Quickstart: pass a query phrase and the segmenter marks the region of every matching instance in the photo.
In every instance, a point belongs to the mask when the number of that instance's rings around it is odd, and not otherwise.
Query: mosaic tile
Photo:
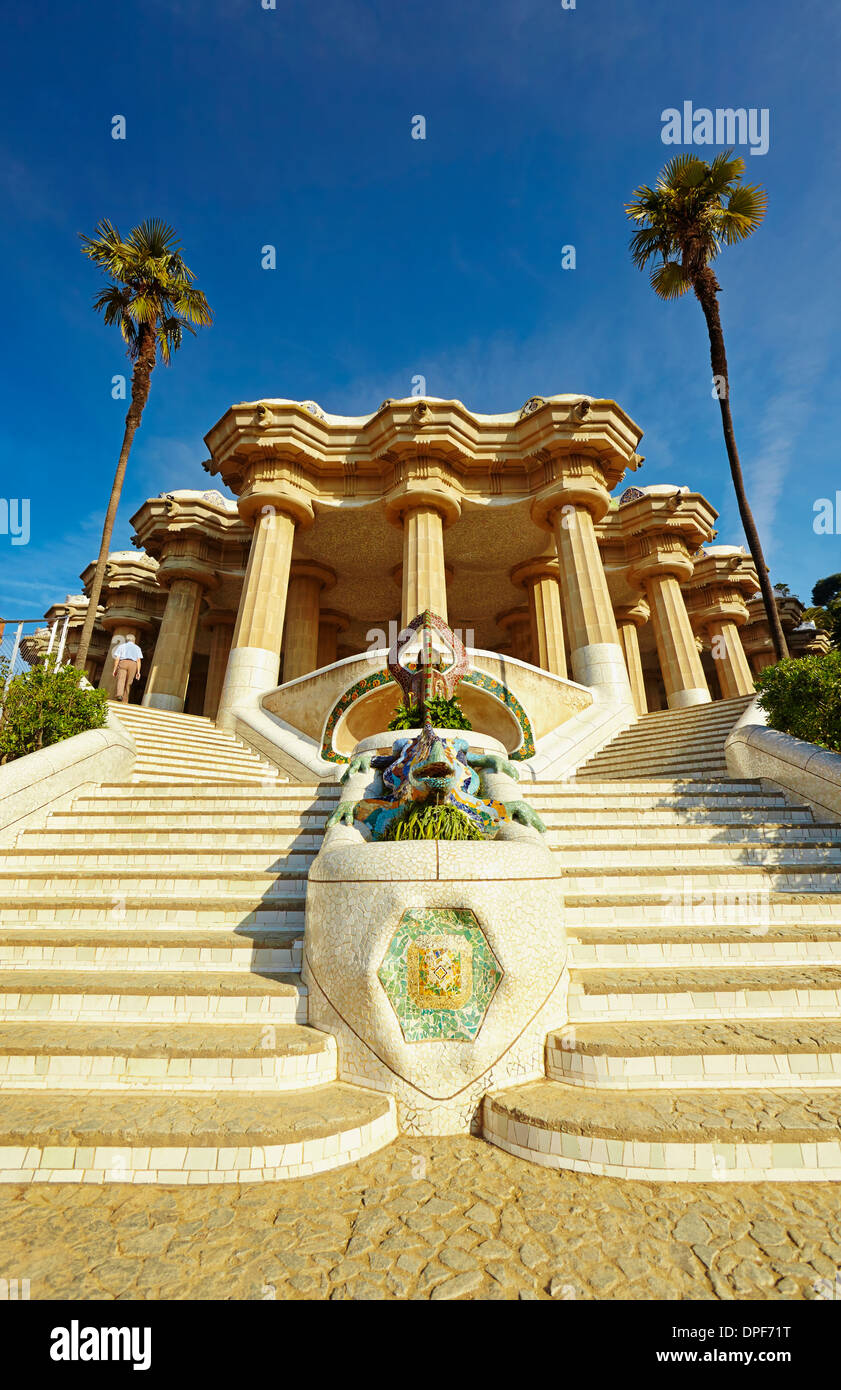
[[[444,1039],[470,1041],[476,1038],[503,972],[472,909],[406,909],[390,942],[377,974],[397,1017],[407,1043]]]

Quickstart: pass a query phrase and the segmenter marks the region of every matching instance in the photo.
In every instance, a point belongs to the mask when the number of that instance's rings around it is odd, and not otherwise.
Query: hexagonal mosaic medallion
[[[472,1041],[477,1035],[503,972],[472,909],[421,908],[404,911],[377,973],[400,1024],[406,1042],[436,1039]]]

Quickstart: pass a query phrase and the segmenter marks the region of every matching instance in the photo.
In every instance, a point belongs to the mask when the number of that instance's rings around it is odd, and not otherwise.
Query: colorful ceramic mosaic
[[[391,822],[414,806],[429,803],[456,807],[482,836],[494,836],[500,824],[510,818],[504,802],[481,798],[481,781],[478,769],[489,765],[498,771],[508,762],[503,756],[492,754],[471,754],[465,739],[443,739],[427,722],[418,736],[395,739],[391,754],[362,757],[358,761],[380,776],[381,794],[355,802],[341,803],[328,822],[328,826],[352,818],[366,823],[375,841],[383,839]]]
[[[478,1034],[503,972],[472,909],[416,908],[405,911],[390,942],[377,974],[397,1017],[406,1042],[437,1040],[473,1041]]]
[[[339,721],[351,706],[371,692],[392,682],[387,670],[383,669],[367,675],[349,687],[331,709],[326,722],[322,739],[321,758],[334,763],[345,764],[350,761],[349,757],[336,751],[333,746],[333,737]],[[531,724],[521,704],[507,687],[487,674],[472,669],[463,677],[462,684],[473,685],[487,692],[502,703],[514,717],[520,727],[522,739],[517,749],[508,755],[512,761],[525,760],[535,755],[535,744]],[[395,704],[397,704],[397,687],[395,687]]]

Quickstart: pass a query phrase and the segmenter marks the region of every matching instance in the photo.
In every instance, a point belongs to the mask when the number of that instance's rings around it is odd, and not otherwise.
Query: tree
[[[841,648],[841,572],[824,578],[816,582],[812,592],[812,601],[813,607],[806,610],[804,618],[815,623],[818,628],[828,632],[836,648]]]
[[[776,656],[779,661],[789,655],[755,521],[747,499],[731,413],[729,375],[717,296],[722,289],[710,264],[724,247],[748,238],[764,218],[768,196],[760,186],[743,184],[744,162],[729,150],[707,162],[690,153],[677,156],[665,165],[654,189],[642,184],[625,207],[628,218],[638,225],[629,242],[634,262],[641,270],[652,263],[651,286],[664,301],[678,298],[692,288],[703,310],[708,331],[714,386],[720,407],[725,444],[742,524],[758,577]]]
[[[152,373],[159,357],[167,366],[182,344],[184,332],[195,333],[195,326],[210,325],[213,316],[204,294],[193,286],[194,274],[185,264],[175,230],[154,218],[135,227],[125,240],[108,220],[99,221],[93,237],[81,236],[83,254],[104,271],[110,283],[95,296],[94,307],[108,325],[118,325],[133,366],[130,405],[126,416],[123,439],[103,527],[102,538],[75,663],[76,668],[84,669],[104,579],[111,539],[131,448],[149,395]]]

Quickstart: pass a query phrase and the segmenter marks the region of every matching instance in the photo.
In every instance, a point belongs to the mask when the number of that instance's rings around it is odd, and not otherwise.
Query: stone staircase
[[[109,701],[110,712],[120,720],[135,740],[137,747],[137,758],[132,778],[133,783],[158,782],[190,784],[217,783],[276,783],[285,781],[276,767],[250,749],[229,732],[219,728],[208,718],[178,714],[132,704]]]
[[[213,724],[189,720],[179,740],[177,716],[142,710],[133,729],[144,769],[137,782],[99,786],[21,835],[0,861],[0,1180],[219,1182],[301,1176],[353,1161],[388,1142],[396,1133],[395,1107],[389,1096],[338,1082],[335,1041],[307,1025],[307,999],[299,974],[307,873],[339,787],[289,784],[249,771],[239,778],[200,772],[202,758],[224,760]],[[708,775],[678,779],[634,773],[634,779],[522,784],[566,870],[564,915],[570,943],[569,1025],[547,1041],[546,1078],[494,1093],[484,1102],[484,1133],[492,1142],[538,1163],[645,1178],[841,1177],[841,825],[825,824],[769,786]]]
[[[306,1025],[307,1003],[299,972],[307,869],[339,789],[289,785],[207,721],[182,718],[143,710],[126,716],[139,747],[135,782],[100,786],[49,817],[42,828],[24,831],[0,862],[0,1180],[214,1182],[297,1177],[351,1162],[391,1141],[397,1130],[391,1097],[338,1083],[336,1041]]]
[[[727,735],[754,697],[750,696],[645,715],[609,743],[582,766],[577,773],[578,780],[608,781],[616,777],[639,779],[671,777],[727,777],[724,746]]]
[[[492,1142],[535,1163],[615,1176],[677,1180],[841,1179],[841,825],[823,823],[768,784],[721,779],[654,780],[649,766],[633,780],[534,785],[525,792],[548,824],[551,843],[565,864],[565,920],[570,943],[569,1024],[547,1040],[546,1079],[498,1091],[484,1101],[484,1134]]]

